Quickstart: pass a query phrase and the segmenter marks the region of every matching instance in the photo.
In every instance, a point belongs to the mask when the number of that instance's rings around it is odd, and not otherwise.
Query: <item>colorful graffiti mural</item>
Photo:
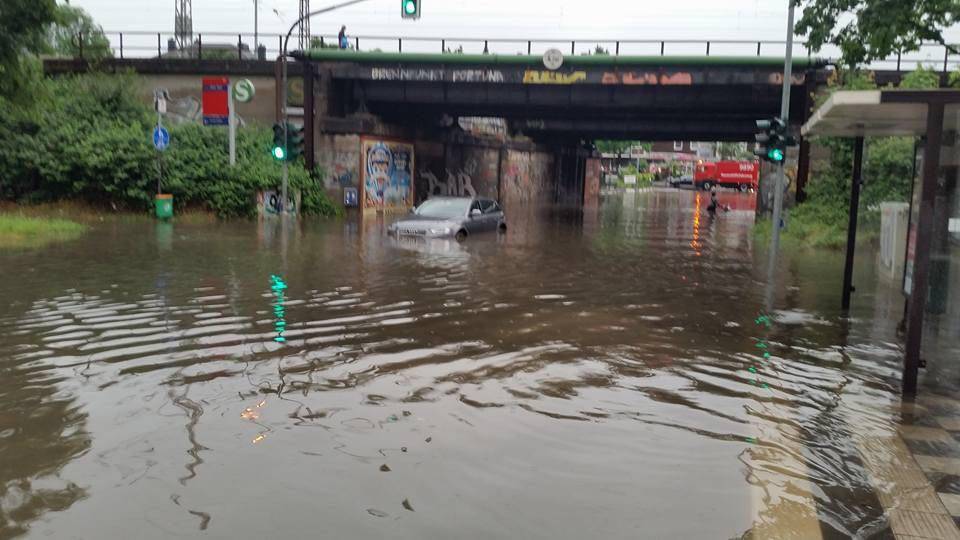
[[[668,73],[650,72],[605,72],[602,77],[601,84],[608,85],[619,85],[619,84],[631,86],[640,85],[689,85],[693,84],[693,78],[691,73],[685,72]]]
[[[550,71],[527,70],[524,74],[523,84],[545,84],[568,85],[585,82],[587,81],[587,73],[584,71],[576,71],[569,73],[565,73]]]
[[[361,205],[364,210],[377,210],[404,209],[412,207],[414,195],[412,182],[414,166],[414,148],[412,143],[372,139],[362,139],[362,147],[363,165],[361,171],[362,178]]]

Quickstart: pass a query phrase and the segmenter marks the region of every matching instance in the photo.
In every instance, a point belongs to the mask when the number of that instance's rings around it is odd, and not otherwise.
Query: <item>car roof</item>
[[[489,197],[477,197],[455,196],[431,196],[426,200],[449,200],[472,201],[485,201],[498,202],[494,199]]]

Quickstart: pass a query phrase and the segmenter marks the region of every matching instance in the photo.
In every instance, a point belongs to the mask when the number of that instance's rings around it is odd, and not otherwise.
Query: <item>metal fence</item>
[[[350,36],[350,48],[359,51],[377,51],[407,53],[448,53],[518,55],[541,55],[549,49],[556,48],[569,55],[606,54],[614,56],[636,55],[651,56],[732,56],[783,57],[785,40],[749,40],[627,39],[623,40],[597,39],[558,40],[542,39],[411,37],[372,35]],[[174,32],[121,31],[104,33],[116,58],[139,58],[186,57],[200,59],[257,58],[257,45],[264,47],[261,53],[265,59],[275,59],[281,52],[284,36],[276,34],[213,32],[196,33],[187,47],[173,47],[176,41]],[[922,44],[919,51],[900,54],[868,65],[871,69],[912,70],[919,65],[945,72],[960,68],[960,56],[950,54],[948,47],[935,43]],[[829,49],[814,54],[804,41],[794,42],[794,58],[809,58],[813,56],[830,61],[836,60],[839,55]],[[337,35],[315,35],[314,45],[338,47]],[[78,34],[76,56],[84,57],[83,36]],[[298,47],[291,41],[290,49]]]

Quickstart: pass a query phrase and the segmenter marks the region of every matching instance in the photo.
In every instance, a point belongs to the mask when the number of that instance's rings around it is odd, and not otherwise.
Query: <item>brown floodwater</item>
[[[607,197],[597,211],[512,210],[508,234],[455,241],[399,242],[384,235],[384,220],[304,221],[286,229],[278,223],[161,224],[146,220],[104,222],[79,240],[32,251],[0,251],[0,537],[102,538],[254,537],[327,538],[669,538],[808,537],[804,519],[826,536],[868,536],[886,528],[882,510],[857,455],[858,435],[889,430],[897,387],[899,347],[892,336],[897,304],[875,293],[869,256],[857,267],[858,301],[851,318],[842,318],[838,308],[843,253],[785,251],[774,292],[776,310],[764,311],[766,247],[754,239],[750,196],[730,195],[734,211],[713,218],[705,213],[706,195],[666,190]]]

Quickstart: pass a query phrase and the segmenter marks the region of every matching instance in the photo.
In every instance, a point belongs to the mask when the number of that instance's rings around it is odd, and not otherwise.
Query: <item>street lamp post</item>
[[[370,0],[351,0],[310,12],[300,17],[292,24],[285,37],[280,57],[282,70],[280,95],[281,111],[284,141],[288,141],[287,83],[288,73],[287,68],[288,46],[290,37],[295,29],[308,19],[314,16],[330,12],[345,7],[365,2]],[[285,218],[288,214],[288,185],[289,171],[288,162],[284,159],[282,167],[282,214]],[[313,129],[313,126],[305,126],[306,129]]]

